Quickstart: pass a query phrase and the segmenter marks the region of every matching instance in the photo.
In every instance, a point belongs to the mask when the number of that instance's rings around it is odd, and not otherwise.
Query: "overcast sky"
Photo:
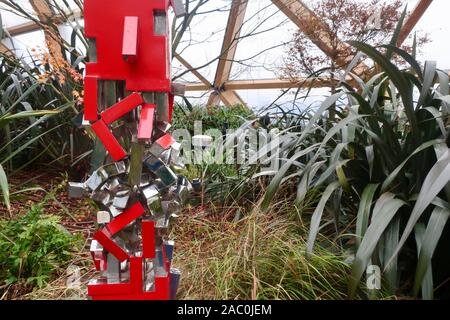
[[[286,50],[283,44],[289,41],[296,28],[269,0],[249,0],[246,18],[242,31],[243,36],[256,31],[260,35],[249,37],[245,37],[238,46],[236,59],[242,63],[235,63],[232,72],[232,79],[260,79],[277,78],[279,74],[279,68],[283,63],[283,58]],[[178,52],[195,67],[203,65],[219,55],[222,43],[221,43],[228,16],[226,11],[199,16],[193,23],[191,37],[182,44]],[[450,27],[450,0],[434,0],[432,4],[416,28],[429,33],[432,42],[426,45],[422,50],[421,60],[436,60],[440,69],[450,69],[450,43],[449,39]],[[242,98],[252,107],[261,108],[271,103],[279,94],[280,90],[248,90],[239,92]],[[22,48],[29,47],[35,47],[43,44],[43,36],[41,32],[36,32],[17,37],[16,45]],[[23,19],[2,10],[3,25],[9,27],[22,23]],[[218,8],[229,7],[230,0],[213,0],[202,11]],[[212,82],[217,64],[213,63],[199,71]],[[209,95],[202,93],[194,93],[201,99],[193,101],[199,102],[204,101]],[[418,0],[404,0],[411,10]],[[197,81],[194,76],[185,76],[184,81]],[[174,62],[174,72],[179,71],[181,66]],[[63,33],[70,34],[67,27],[61,27]],[[316,91],[315,94],[323,94],[323,91]],[[264,54],[256,55],[265,49]],[[25,4],[27,0],[18,0]]]

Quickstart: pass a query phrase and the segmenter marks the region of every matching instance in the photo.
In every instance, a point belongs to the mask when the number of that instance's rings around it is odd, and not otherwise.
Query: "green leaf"
[[[375,194],[380,184],[370,184],[366,186],[363,192],[359,205],[356,224],[356,247],[359,248],[361,242],[366,232],[369,222],[370,213],[373,200]]]
[[[307,254],[311,254],[313,250],[315,241],[319,232],[320,228],[320,224],[322,217],[326,204],[333,193],[336,189],[340,187],[339,182],[335,182],[328,185],[321,198],[312,216],[309,230],[309,234],[307,244]]]
[[[397,24],[392,37],[390,43],[391,46],[396,47],[399,41],[400,36],[404,23],[407,13],[407,6],[405,6],[404,11],[403,11]],[[391,60],[392,56],[392,50],[389,50],[388,48],[387,54],[386,56],[388,60]]]
[[[437,196],[450,180],[450,148],[445,153],[437,162],[430,171],[424,181],[414,208],[411,214],[402,236],[397,247],[387,266],[391,263],[398,254],[413,230],[415,225],[422,215],[423,213]]]
[[[270,203],[278,190],[283,179],[289,169],[294,163],[297,159],[311,152],[321,144],[315,144],[306,149],[299,152],[289,159],[286,164],[282,166],[282,167],[272,180],[266,191],[261,207],[262,210],[265,211],[269,208]]]
[[[428,61],[425,63],[424,72],[424,79],[421,92],[418,103],[417,104],[417,108],[419,108],[424,104],[427,97],[429,97],[430,90],[433,88],[434,79],[436,75],[436,69],[437,63],[434,61]]]
[[[0,120],[8,120],[8,121],[16,119],[29,118],[38,116],[53,115],[61,113],[61,110],[39,110],[37,111],[25,111],[13,114],[7,114],[1,117],[0,116]]]
[[[375,206],[372,217],[372,221],[360,245],[353,263],[352,272],[349,284],[349,296],[350,298],[354,297],[357,288],[361,278],[380,239],[386,229],[400,208],[406,204],[403,200],[395,199],[395,195],[390,193],[385,193],[380,197]]]
[[[0,163],[0,187],[2,191],[5,204],[6,204],[8,210],[10,211],[11,209],[10,203],[9,186],[6,174],[4,170],[2,165]]]
[[[400,232],[400,218],[397,216],[395,216],[385,232],[384,239],[384,245],[382,249],[383,253],[383,261],[387,261],[392,255],[394,250],[398,244]],[[387,281],[389,288],[390,294],[395,295],[397,288],[398,276],[398,265],[397,260],[394,260],[387,269],[385,273],[385,278]]]
[[[349,41],[348,43],[366,54],[376,62],[386,73],[397,88],[402,98],[406,114],[411,125],[413,133],[418,142],[419,135],[418,126],[418,122],[415,114],[413,100],[413,92],[412,87],[409,81],[397,67],[373,47],[365,43],[356,41]]]
[[[439,93],[445,96],[450,94],[450,90],[449,75],[448,73],[441,70],[437,70],[437,74],[439,79]]]
[[[410,159],[422,151],[430,147],[445,142],[441,139],[436,139],[438,140],[432,140],[427,142],[423,144],[419,147],[409,156],[386,178],[381,188],[381,192],[386,192],[388,188],[396,178],[403,168],[407,163]]]
[[[392,51],[403,58],[407,63],[409,63],[412,68],[417,75],[418,75],[421,80],[423,80],[422,70],[420,66],[420,65],[415,58],[405,51],[395,46],[389,45],[384,45],[383,48],[386,48]]]
[[[429,220],[427,228],[423,236],[422,244],[420,250],[416,271],[414,285],[414,295],[418,295],[420,289],[423,284],[424,277],[429,269],[431,270],[432,266],[431,264],[432,258],[443,231],[445,227],[450,216],[450,210],[436,207],[433,212]],[[429,287],[433,288],[433,284],[431,282],[431,286]]]
[[[307,135],[311,133],[311,131],[316,123],[320,118],[323,114],[326,111],[338,101],[341,96],[342,98],[343,92],[339,92],[329,97],[324,101],[319,109],[310,120],[305,128],[302,132],[302,134],[299,139],[299,141],[303,141],[303,140]]]
[[[371,145],[365,148],[367,160],[369,165],[369,177],[371,181],[373,174],[374,163],[375,157],[374,147],[375,146]]]
[[[427,270],[422,281],[422,299],[427,300],[433,300],[434,293],[434,289],[432,269],[431,268],[427,268]],[[419,255],[422,247],[424,234],[425,234],[425,226],[423,223],[419,223],[415,226],[414,230],[417,249],[418,257]]]
[[[308,164],[307,168],[305,168],[304,173],[298,186],[297,191],[296,204],[300,204],[305,198],[309,187],[311,183],[311,182],[319,170],[326,162],[324,159],[323,161],[317,162],[313,164]]]
[[[4,163],[11,159],[12,159],[18,154],[23,151],[31,145],[47,134],[59,128],[60,127],[66,125],[64,124],[65,123],[61,124],[52,128],[38,136],[34,137],[29,141],[18,148],[14,152],[10,154],[4,159],[0,161],[0,164]]]

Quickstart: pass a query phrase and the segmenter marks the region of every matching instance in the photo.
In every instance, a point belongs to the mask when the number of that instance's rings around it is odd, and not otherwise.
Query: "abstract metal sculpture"
[[[69,183],[69,196],[79,198],[89,195],[98,205],[100,210],[97,214],[99,229],[92,238],[91,251],[97,270],[102,272],[102,276],[88,284],[88,295],[95,300],[112,299],[155,300],[175,299],[181,272],[171,267],[174,243],[166,239],[169,223],[189,197],[192,187],[187,179],[176,174],[176,170],[183,167],[179,160],[181,145],[176,142],[169,133],[174,95],[183,93],[183,87],[170,81],[170,43],[168,19],[168,10],[171,5],[177,16],[185,14],[181,0],[85,0],[85,33],[90,42],[90,62],[86,65],[84,121],[88,130],[92,129],[97,138],[92,164],[96,168],[85,183]]]

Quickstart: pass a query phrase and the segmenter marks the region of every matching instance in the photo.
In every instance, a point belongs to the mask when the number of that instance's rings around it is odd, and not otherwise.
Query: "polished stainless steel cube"
[[[111,220],[111,214],[107,211],[98,211],[97,214],[97,223],[100,224],[106,224],[110,222]]]
[[[169,276],[170,274],[170,294],[169,298],[172,300],[175,300],[178,289],[181,276],[181,272],[180,270],[175,268],[171,268],[170,271]]]
[[[175,16],[177,17],[181,17],[186,15],[187,14],[186,9],[182,0],[173,0],[172,3],[173,8]]]
[[[98,191],[94,191],[91,197],[91,199],[95,201],[97,204],[101,204],[105,206],[108,206],[110,202],[111,198],[109,191],[104,190],[100,190]]]
[[[111,177],[126,173],[127,168],[125,162],[123,161],[118,162],[112,163],[107,165],[102,168],[106,173],[108,177]]]
[[[169,225],[169,221],[164,217],[157,220],[156,223],[155,230],[156,228],[156,234],[161,237],[167,235]]]
[[[84,183],[69,182],[68,188],[69,198],[80,199],[84,198],[84,197],[86,193],[86,184]]]
[[[99,243],[97,240],[92,240],[91,243],[90,248],[90,252],[94,252],[92,253],[99,252],[103,252],[104,249],[103,248]]]
[[[141,180],[139,187],[141,189],[143,189],[147,187],[151,184],[152,180],[152,179],[149,174],[145,174],[147,173],[143,174],[142,173]]]
[[[113,200],[113,206],[117,208],[118,209],[122,210],[126,209],[130,196],[130,190],[124,190],[116,193],[116,195]]]
[[[160,197],[159,196],[155,196],[147,201],[147,204],[150,211],[152,215],[155,219],[158,219],[162,217],[165,217],[165,213],[162,206],[162,202]]]
[[[168,219],[174,214],[176,214],[180,212],[181,210],[181,206],[179,202],[175,200],[172,200],[168,201],[164,201],[162,202],[162,206],[166,216],[166,219]]]
[[[171,185],[176,184],[178,177],[170,168],[166,166],[162,166],[162,167],[155,172],[155,173],[157,176],[166,187],[173,186]]]
[[[198,193],[202,191],[203,185],[202,187],[202,183],[200,179],[193,179],[192,182],[193,191]]]
[[[166,256],[169,262],[171,262],[173,258],[174,247],[175,245],[174,241],[170,240],[166,241],[164,241],[164,244],[166,252]]]
[[[181,205],[185,205],[188,201],[190,197],[190,192],[187,186],[183,185],[179,185],[176,193],[177,195],[177,199]]]
[[[113,255],[109,253],[107,255],[107,266],[106,275],[108,284],[115,284],[120,283],[120,263],[118,259]]]
[[[171,128],[172,127],[170,123],[163,121],[157,123],[157,128],[159,135],[164,135],[162,134],[168,133]]]
[[[147,200],[160,195],[159,191],[156,185],[152,185],[142,190],[142,192],[144,196]]]
[[[95,191],[99,189],[107,179],[108,178],[106,173],[104,170],[100,169],[93,172],[93,173],[86,182],[87,187],[92,191]]]
[[[120,179],[115,178],[111,180],[109,180],[103,185],[102,190],[106,190],[110,192],[118,192],[116,191],[120,188],[121,184],[119,180]]]
[[[164,164],[165,165],[170,165],[171,155],[172,150],[170,149],[169,149],[162,152],[159,158]]]
[[[123,211],[117,208],[113,205],[112,204],[109,208],[109,210],[113,217],[115,218],[123,213]]]
[[[158,158],[152,155],[150,155],[144,160],[144,164],[148,170],[152,171],[150,172],[155,172],[163,166],[164,166],[164,162],[162,161]]]
[[[173,82],[171,85],[171,93],[176,96],[184,96],[186,92],[186,86],[185,84]],[[181,6],[179,7],[183,7],[183,11],[184,11],[184,7],[181,3]],[[174,7],[174,11],[176,12],[175,5]]]

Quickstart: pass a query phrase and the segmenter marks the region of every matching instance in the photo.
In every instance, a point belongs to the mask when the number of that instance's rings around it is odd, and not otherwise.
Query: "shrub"
[[[297,129],[289,133],[294,140],[280,160],[281,168],[271,181],[261,206],[268,211],[272,199],[279,194],[281,185],[296,185],[295,201],[299,206],[305,201],[306,193],[315,190],[322,194],[312,214],[307,249],[308,254],[314,253],[319,232],[340,240],[344,249],[354,253],[352,277],[349,283],[349,295],[353,296],[368,265],[378,265],[382,269],[386,287],[393,293],[419,295],[422,288],[422,298],[432,298],[435,288],[448,278],[448,272],[432,272],[432,259],[448,263],[448,245],[442,245],[439,239],[449,231],[445,227],[450,215],[448,185],[450,178],[450,154],[446,142],[449,114],[449,81],[447,73],[437,69],[435,63],[427,62],[423,70],[414,58],[406,52],[391,46],[384,46],[388,53],[384,55],[379,51],[365,43],[351,42],[354,46],[373,59],[381,72],[375,75],[366,83],[360,83],[359,91],[344,84],[340,92],[329,97],[303,124],[301,132]],[[337,104],[337,118],[325,131],[320,122],[327,110]],[[409,69],[401,70],[390,61],[389,52],[393,52],[404,59],[409,65]]]
[[[7,285],[18,283],[41,287],[45,286],[49,280],[63,270],[72,257],[72,253],[79,243],[80,237],[72,235],[59,224],[60,218],[56,216],[43,214],[43,204],[34,205],[26,215],[15,219],[0,219],[0,281]]]

